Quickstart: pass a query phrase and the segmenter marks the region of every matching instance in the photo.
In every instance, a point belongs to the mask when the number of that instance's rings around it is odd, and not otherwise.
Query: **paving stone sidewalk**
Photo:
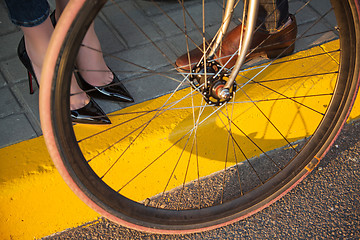
[[[26,140],[37,137],[42,134],[40,126],[38,104],[39,90],[32,95],[29,94],[27,75],[26,71],[17,57],[17,47],[22,35],[20,29],[12,24],[9,19],[4,1],[0,1],[0,8],[0,148],[5,147]],[[104,52],[116,53],[122,55],[143,56],[147,53],[152,57],[158,56],[152,53],[144,36],[134,37],[139,32],[134,28],[129,28],[127,20],[110,7],[106,7],[100,15],[100,19],[96,23],[97,32],[102,43]],[[173,54],[172,59],[182,54],[185,50],[177,47],[178,34],[171,25],[164,24],[165,17],[156,7],[151,7],[150,2],[140,0],[120,1],[126,12],[130,13],[141,26],[148,27],[149,33],[152,39],[156,39],[160,46],[170,48]],[[149,89],[167,88],[166,84],[147,81],[147,89],[140,84],[125,80],[125,84],[131,93],[134,93],[136,102],[140,102],[151,96]],[[315,21],[324,8],[321,1],[312,1],[311,5],[306,6],[305,14],[297,19],[300,33],[307,26]],[[106,112],[112,112],[122,107],[122,103],[106,102],[99,102],[101,106]],[[186,0],[189,11],[196,11],[200,5],[200,1]],[[290,10],[296,9],[304,2],[300,0],[290,0]],[[334,20],[333,16],[327,16],[319,26],[320,28],[329,24]],[[316,43],[316,38],[308,37],[301,43],[310,46]],[[221,8],[222,1],[210,0],[209,4],[213,7]],[[180,18],[183,12],[174,10],[172,14],[175,19]],[[177,4],[173,2],[166,3],[166,8],[171,10]],[[150,23],[160,23],[164,23],[157,26],[157,29],[151,29]],[[335,36],[330,34],[326,38],[331,39]],[[161,68],[161,60],[153,59],[153,61],[158,61]],[[49,3],[54,9],[54,1]],[[167,45],[161,42],[166,39]],[[232,25],[239,24],[235,21]],[[131,41],[127,37],[132,36]],[[297,47],[302,47],[298,43]],[[122,24],[114,24],[116,22]]]

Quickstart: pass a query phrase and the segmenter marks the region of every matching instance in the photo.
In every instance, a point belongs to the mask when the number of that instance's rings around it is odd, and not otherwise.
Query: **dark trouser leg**
[[[259,1],[259,5],[258,18],[257,25],[261,27],[261,29],[269,31],[271,33],[275,32],[279,27],[287,21],[289,15],[288,4],[288,0],[261,0]]]
[[[8,8],[10,18],[12,22],[16,25],[26,27],[31,27],[39,25],[44,22],[47,18],[49,14],[50,8],[49,3],[45,0],[4,0]]]

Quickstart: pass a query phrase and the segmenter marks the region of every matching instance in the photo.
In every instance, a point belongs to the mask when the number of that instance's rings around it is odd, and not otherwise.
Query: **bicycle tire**
[[[228,158],[228,149],[222,156],[227,160],[218,160],[216,155],[211,150],[219,145],[225,148],[240,142],[235,135],[243,132],[236,119],[229,119],[230,113],[222,119],[214,113],[225,132],[225,136],[211,128],[219,137],[226,137],[220,142],[205,133],[207,129],[192,138],[184,134],[176,138],[176,134],[180,131],[175,125],[188,121],[177,108],[179,121],[172,122],[173,115],[158,121],[162,124],[169,120],[169,125],[158,125],[156,134],[169,128],[173,135],[166,135],[173,146],[185,139],[185,143],[174,152],[173,159],[165,159],[172,164],[165,181],[161,186],[162,190],[141,199],[133,198],[134,190],[139,193],[142,185],[149,187],[144,180],[123,195],[119,193],[124,186],[118,187],[113,182],[104,180],[95,164],[85,157],[94,156],[92,149],[88,149],[80,143],[88,135],[84,131],[101,133],[112,132],[111,136],[120,134],[121,130],[114,133],[114,126],[100,128],[73,126],[69,113],[70,105],[69,94],[71,74],[74,70],[76,55],[88,27],[104,5],[105,1],[80,0],[70,2],[59,21],[51,41],[42,72],[40,103],[41,124],[49,152],[58,170],[72,190],[88,205],[107,218],[122,225],[140,230],[159,233],[186,233],[204,231],[232,223],[248,217],[273,203],[293,188],[313,170],[329,149],[345,123],[355,99],[359,84],[359,1],[331,0],[338,26],[340,50],[336,52],[339,64],[332,93],[327,94],[327,106],[323,106],[322,117],[310,131],[300,138],[281,139],[282,143],[274,149],[254,150],[261,147],[256,142],[261,142],[248,134],[243,134],[242,143],[248,138],[253,146],[251,150],[256,153],[232,164]],[[136,114],[155,113],[150,118],[139,124],[153,125],[155,117],[159,117],[157,106],[165,106],[169,95],[167,90],[154,96],[149,97],[147,101],[130,106],[122,106],[123,123],[116,120],[117,115],[110,115],[116,127],[126,125],[123,131],[132,127],[125,124],[133,120],[124,113]],[[175,178],[183,154],[191,154],[196,150],[195,158],[202,158],[193,164],[199,165],[199,161],[207,161],[208,165],[216,164],[216,160],[224,166],[222,170],[209,172],[203,175],[196,173],[194,179],[188,180],[188,171],[186,165],[190,166],[192,162],[185,160],[182,167],[184,175],[179,183],[169,183]],[[157,139],[146,130],[141,131],[148,144],[128,162],[141,157],[145,162],[149,145],[156,146],[161,151],[163,138]],[[168,152],[153,153],[157,158],[147,161],[147,165],[136,170],[135,174],[122,181],[127,182],[140,175]],[[261,108],[263,102],[272,101],[275,110],[281,95],[277,95],[276,100],[264,97],[262,101],[249,101],[253,108],[257,109],[257,118],[264,117]],[[293,152],[284,160],[279,157],[274,164],[281,166],[276,173],[271,164],[263,162],[273,154],[286,158],[285,152],[289,149]],[[122,148],[128,149],[134,147],[139,135],[135,135],[126,140],[131,144],[127,147],[119,146],[115,153]],[[200,139],[207,144],[214,144],[208,149],[196,141],[199,135],[211,140]],[[234,158],[247,150],[234,146],[232,150]],[[160,177],[155,181],[161,181],[160,176],[163,169],[164,162],[151,177]],[[259,164],[263,164],[262,169],[271,169],[262,175],[255,170]],[[178,85],[173,89],[184,89],[195,95],[196,90]],[[174,206],[170,201],[178,195],[182,199]],[[286,98],[299,107],[303,106],[291,96]],[[266,117],[269,126],[273,125],[271,111]],[[164,66],[160,66],[157,77],[164,73]],[[202,156],[196,152],[202,148],[207,150]],[[208,119],[205,117],[199,126],[203,127]],[[250,170],[246,178],[242,174],[244,170]],[[187,148],[187,143],[192,141],[197,143]],[[284,64],[281,58],[273,64]],[[126,170],[130,169],[132,165],[124,163]],[[191,188],[197,184],[200,186],[192,192]],[[118,140],[114,140],[106,145],[111,146]],[[223,105],[211,109],[225,109]],[[249,184],[248,190],[241,184]],[[148,102],[152,109],[146,110]],[[93,151],[101,154],[100,148]],[[207,192],[202,192],[201,183]],[[223,121],[229,121],[229,128]],[[153,185],[153,179],[146,179]],[[234,181],[234,173],[239,180]],[[159,105],[156,101],[166,102]],[[171,184],[173,191],[167,188]],[[108,162],[115,158],[108,157]],[[95,141],[99,146],[103,143]],[[103,161],[101,165],[110,163]],[[122,170],[122,174],[129,172]],[[199,167],[194,170],[199,172]],[[254,158],[259,155],[259,159]]]

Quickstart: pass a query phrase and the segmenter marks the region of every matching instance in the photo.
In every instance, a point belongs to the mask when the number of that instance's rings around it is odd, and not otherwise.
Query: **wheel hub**
[[[227,81],[226,80],[229,74],[224,70],[220,64],[214,61],[206,62],[206,70],[203,62],[199,63],[192,69],[192,73],[189,80],[192,84],[193,88],[201,93],[208,104],[218,106],[222,105],[232,99],[233,94],[236,88],[236,83],[229,89],[224,88]]]

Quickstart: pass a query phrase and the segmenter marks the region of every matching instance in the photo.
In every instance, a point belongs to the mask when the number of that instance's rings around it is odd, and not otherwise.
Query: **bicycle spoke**
[[[274,124],[266,115],[258,106],[255,102],[252,101],[252,102],[254,105],[259,111],[267,120],[269,124],[273,126],[273,127],[281,136],[296,153],[297,151],[294,147],[288,140],[280,131]],[[247,95],[247,93],[242,90],[242,91],[250,100],[251,102],[251,98]]]
[[[261,43],[253,43],[238,73],[239,66],[230,67],[236,59],[243,60],[243,48],[231,45],[248,45],[241,35],[233,44],[230,38],[223,39],[237,24],[239,34],[248,34],[245,22],[253,22],[248,6],[253,4],[252,0],[218,1],[114,1],[107,4],[96,1],[71,1],[81,9],[74,19],[80,23],[69,23],[64,42],[56,60],[50,102],[51,127],[43,134],[53,134],[51,144],[59,149],[54,156],[64,161],[57,164],[77,184],[88,198],[116,219],[153,230],[182,231],[203,229],[244,217],[266,206],[279,197],[314,168],[329,146],[348,112],[347,106],[354,96],[355,81],[347,76],[357,75],[358,57],[350,48],[357,45],[358,37],[351,29],[356,24],[351,15],[357,13],[347,0],[334,0],[320,8],[315,0],[289,1],[290,14],[275,36],[272,31],[266,32],[268,22],[256,23],[253,40],[262,39]],[[91,126],[72,123],[61,114],[70,111],[62,105],[69,103],[67,87],[72,84],[67,77],[71,73],[76,77],[83,73],[83,77],[108,75],[109,70],[122,82],[101,87],[124,86],[134,99],[132,103],[117,101],[98,100],[101,88],[89,89],[85,91],[104,110],[112,125]],[[110,68],[89,69],[78,62],[76,53],[79,49],[104,58]],[[86,41],[85,29],[89,24],[97,30],[102,49]],[[265,21],[269,20],[279,9],[266,10]],[[91,10],[91,5],[87,6],[89,2],[98,8]],[[273,36],[285,39],[274,41]]]
[[[257,143],[248,136],[250,135],[248,135],[235,123],[230,119],[228,119],[230,123],[229,123],[229,127],[231,122],[232,126],[233,125],[249,140],[252,144],[256,146],[256,148],[260,150],[262,154],[264,154],[270,161],[274,163],[274,165],[279,169],[277,170],[282,170],[282,168],[277,164],[275,162],[258,144],[255,144]],[[226,116],[223,112],[221,112],[222,114]]]

